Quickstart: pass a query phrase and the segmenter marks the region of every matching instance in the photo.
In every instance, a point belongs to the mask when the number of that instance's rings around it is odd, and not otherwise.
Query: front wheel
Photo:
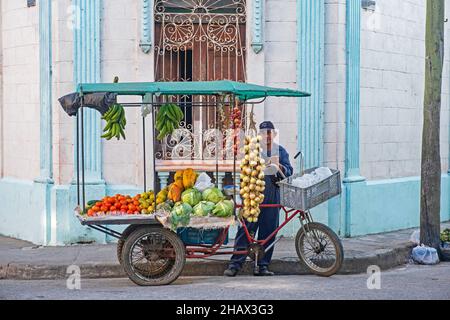
[[[151,286],[166,285],[171,283],[177,279],[183,270],[185,263],[185,247],[182,241],[175,233],[161,227],[153,226],[147,226],[136,229],[127,237],[122,250],[122,262],[124,270],[130,279],[135,283],[142,286]]]
[[[340,269],[343,263],[344,255],[342,244],[338,236],[328,227],[319,223],[312,222],[304,225],[297,233],[295,242],[297,254],[302,265],[307,268],[313,273],[320,276],[328,277],[337,273]]]

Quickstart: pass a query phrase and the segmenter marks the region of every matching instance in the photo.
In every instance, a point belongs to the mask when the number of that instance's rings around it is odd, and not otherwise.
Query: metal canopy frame
[[[81,101],[81,106],[78,110],[76,116],[76,162],[77,172],[76,176],[77,190],[77,204],[85,213],[86,207],[86,186],[85,175],[84,124],[84,108],[86,107],[84,103],[84,92],[80,91]],[[189,104],[194,107],[213,107],[215,112],[214,127],[218,131],[218,110],[219,106],[225,104],[224,100],[220,98],[226,96],[232,96],[228,104],[233,107],[239,104],[235,95],[215,95],[215,103],[207,102],[208,103],[199,102],[191,103],[182,101],[172,102],[161,102],[155,101],[155,95],[150,95],[151,101],[145,101],[147,96],[142,94],[142,103],[120,103],[125,108],[141,107],[145,105],[152,107],[151,116],[151,125],[153,133],[152,145],[154,151],[157,144],[155,130],[155,120],[159,107],[169,103],[180,105],[184,105]],[[146,116],[142,116],[142,133],[143,155],[143,184],[144,192],[147,191],[147,161],[146,138]],[[155,193],[158,189],[157,182],[156,159],[155,152],[152,153],[153,176],[153,189]],[[216,161],[215,184],[218,185],[219,177],[219,153],[216,149]],[[237,153],[233,151],[233,183],[236,184],[236,175]],[[242,105],[251,105],[263,103],[266,98],[255,102],[241,102]],[[236,142],[237,136],[235,132],[233,136],[233,141]],[[236,197],[236,188],[234,188],[234,197]],[[236,207],[233,214],[236,216]]]
[[[153,138],[153,151],[156,147],[155,120],[158,107],[168,103],[187,105],[194,107],[213,107],[215,112],[214,127],[218,131],[218,109],[220,105],[228,104],[234,108],[240,104],[244,106],[245,111],[247,105],[257,105],[263,103],[269,96],[280,97],[310,97],[309,93],[296,90],[275,88],[226,80],[219,81],[175,82],[114,83],[95,83],[79,84],[76,89],[81,98],[81,105],[76,115],[76,129],[77,201],[78,205],[85,213],[86,207],[85,169],[84,130],[84,110],[85,106],[84,99],[85,94],[103,92],[109,92],[125,96],[141,96],[142,103],[120,103],[125,107],[141,107],[145,105],[151,106],[151,111]],[[162,96],[169,98],[176,96],[212,96],[216,98],[214,103],[199,101],[185,101],[167,102],[156,101],[155,97]],[[145,144],[146,116],[142,115],[143,127],[143,146],[144,192],[147,191],[147,152]],[[153,152],[152,160],[153,168],[153,189],[155,193],[158,189],[155,152]],[[236,198],[236,171],[237,153],[233,147],[233,170],[234,198]],[[216,150],[216,175],[215,182],[217,187],[219,178],[219,167],[218,150]],[[233,141],[236,145],[237,137],[235,129],[233,135]],[[232,97],[226,104],[224,97]],[[235,207],[233,215],[237,216]],[[145,100],[150,97],[150,101]],[[258,99],[258,101],[248,101]]]

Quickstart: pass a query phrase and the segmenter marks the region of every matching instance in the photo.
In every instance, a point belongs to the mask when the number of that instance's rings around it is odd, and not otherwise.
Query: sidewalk
[[[81,269],[82,277],[91,278],[125,277],[124,273],[116,258],[116,245],[75,245],[63,247],[38,247],[28,242],[0,236],[0,279],[19,279],[23,280],[48,279],[62,279],[67,277],[66,270],[69,265],[78,265]],[[399,231],[342,240],[344,248],[345,261],[340,273],[345,274],[365,273],[369,265],[377,265],[383,270],[407,263],[413,244],[408,241],[414,229]],[[277,243],[271,267],[275,273],[285,275],[305,274],[308,272],[300,267],[295,251],[294,239],[287,238]],[[226,267],[228,256],[219,257],[208,260],[188,260],[183,273],[184,276],[214,276],[221,275]],[[250,273],[251,267],[250,261],[244,268],[244,273]],[[449,229],[450,223],[445,223],[441,227]]]

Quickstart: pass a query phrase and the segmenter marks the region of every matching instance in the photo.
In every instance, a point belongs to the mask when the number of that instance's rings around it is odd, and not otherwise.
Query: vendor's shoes
[[[225,269],[224,276],[231,277],[235,277],[238,273],[239,270],[234,268],[228,268],[226,271]]]
[[[274,273],[270,271],[269,271],[267,267],[258,267],[258,268],[254,270],[254,276],[274,276]]]

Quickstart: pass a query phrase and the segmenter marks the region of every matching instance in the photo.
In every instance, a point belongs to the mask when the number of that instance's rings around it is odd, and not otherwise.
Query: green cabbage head
[[[202,194],[197,189],[193,188],[189,189],[188,189],[182,193],[181,199],[183,203],[189,204],[192,207],[196,206],[202,199]]]
[[[172,210],[171,214],[171,218],[170,220],[172,225],[172,229],[177,229],[180,225],[182,226],[186,226],[189,224],[190,220],[190,216],[193,210],[191,206],[189,204],[183,203],[177,203]]]
[[[234,208],[234,204],[232,201],[228,200],[224,200],[216,204],[213,210],[212,215],[216,216],[217,217],[228,217],[232,216]]]
[[[204,201],[208,201],[212,202],[216,204],[225,199],[225,198],[222,192],[217,188],[209,188],[204,191],[202,195]]]
[[[193,209],[193,215],[196,216],[201,217],[206,216],[211,213],[215,206],[214,202],[202,201],[196,205]]]

